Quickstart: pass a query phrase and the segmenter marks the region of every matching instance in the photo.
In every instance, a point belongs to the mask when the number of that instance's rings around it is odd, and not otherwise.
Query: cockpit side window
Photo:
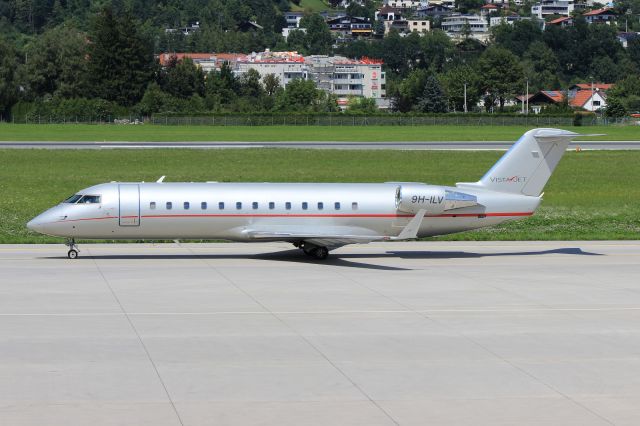
[[[63,201],[63,203],[75,204],[73,203],[75,203],[82,198],[82,195],[80,194],[74,194],[74,195],[70,197]]]
[[[96,204],[100,203],[100,198],[102,198],[98,195],[85,195],[76,203],[80,204]]]

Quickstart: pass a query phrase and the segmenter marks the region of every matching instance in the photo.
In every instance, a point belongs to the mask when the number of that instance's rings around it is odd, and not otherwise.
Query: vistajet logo
[[[522,183],[526,182],[527,177],[515,175],[514,176],[508,177],[491,177],[490,180],[493,183]]]

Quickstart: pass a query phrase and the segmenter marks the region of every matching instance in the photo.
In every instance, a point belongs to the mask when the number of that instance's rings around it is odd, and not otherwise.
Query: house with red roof
[[[574,25],[573,24],[573,18],[571,17],[560,17],[558,18],[550,21],[545,24],[548,25],[554,25],[562,27],[562,28],[570,26]]]
[[[605,7],[605,8],[598,9],[586,12],[582,15],[586,18],[585,19],[589,24],[600,23],[610,24],[615,21],[616,15],[612,8]]]
[[[560,104],[568,95],[568,103],[570,107],[577,109],[582,109],[588,111],[597,111],[606,107],[607,91],[613,87],[613,84],[599,83],[580,83],[572,85],[567,92],[559,90],[542,90],[539,92],[528,96],[528,102],[529,106],[534,113],[538,113],[547,106]],[[526,98],[519,96],[517,101],[521,102]]]
[[[590,90],[581,90],[576,93],[574,97],[569,99],[569,105],[574,108],[580,108],[589,111],[597,111],[601,109],[606,107],[607,103],[606,102],[607,97],[605,91],[595,90],[593,92]]]

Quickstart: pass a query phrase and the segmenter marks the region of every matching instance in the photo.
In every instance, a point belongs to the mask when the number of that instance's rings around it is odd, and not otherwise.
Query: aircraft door
[[[140,201],[139,184],[118,184],[119,194],[119,226],[140,226]]]

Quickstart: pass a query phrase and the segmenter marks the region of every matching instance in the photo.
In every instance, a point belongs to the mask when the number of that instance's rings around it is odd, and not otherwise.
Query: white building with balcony
[[[451,37],[456,38],[462,36],[464,31],[468,28],[471,37],[483,41],[489,38],[489,24],[482,16],[469,14],[452,14],[451,16],[447,16],[442,18],[441,28]]]
[[[543,19],[548,16],[553,15],[570,16],[574,9],[575,5],[573,0],[543,0],[535,4],[531,8],[531,14],[539,19]]]
[[[268,74],[273,74],[278,77],[281,85],[285,86],[295,79],[304,79],[313,80],[318,88],[337,96],[339,100],[345,100],[350,96],[371,98],[375,99],[378,105],[383,105],[386,99],[386,77],[382,67],[382,61],[364,58],[358,60],[354,60],[338,56],[331,57],[324,55],[316,55],[304,57],[296,52],[266,52],[254,53],[237,62],[235,71],[237,75],[245,74],[250,68],[256,70],[263,77]]]

